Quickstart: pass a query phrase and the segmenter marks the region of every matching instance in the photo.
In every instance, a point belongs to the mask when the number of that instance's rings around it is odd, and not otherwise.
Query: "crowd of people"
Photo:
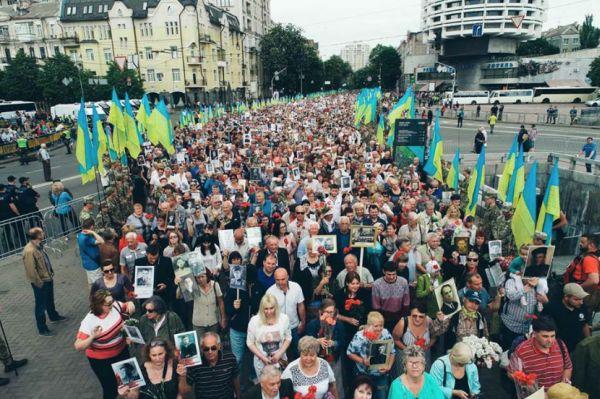
[[[196,398],[297,398],[392,398],[477,398],[504,388],[503,398],[515,394],[517,376],[536,374],[536,384],[550,395],[574,386],[593,395],[599,393],[592,376],[600,339],[591,335],[592,313],[599,305],[599,235],[587,234],[581,237],[580,251],[567,270],[564,281],[523,276],[529,245],[516,248],[510,227],[513,207],[488,194],[480,216],[465,216],[468,169],[458,191],[449,193],[444,183],[424,175],[420,158],[397,162],[390,149],[376,144],[372,126],[353,126],[354,95],[347,93],[302,100],[223,116],[203,125],[177,127],[174,136],[175,155],[169,156],[161,147],[145,143],[143,156],[124,164],[106,159],[105,198],[99,205],[87,201],[78,218],[64,208],[64,223],[81,223],[77,241],[89,288],[89,310],[76,333],[75,349],[84,352],[106,398],[179,398],[194,393]],[[44,232],[37,227],[30,230],[23,260],[35,297],[35,317],[40,336],[53,336],[45,321],[64,320],[54,306],[53,269],[42,245]],[[480,353],[464,339],[472,337],[498,342],[503,351],[500,374],[506,382],[503,388],[486,386]],[[117,378],[111,366],[136,357],[145,386]],[[139,299],[135,289],[147,278],[135,274],[140,265],[153,269],[153,296]],[[190,278],[178,271],[191,254],[201,263]],[[372,241],[363,248],[353,233],[371,231]],[[501,241],[502,253],[490,252],[490,241]],[[532,244],[545,244],[547,236],[537,232]],[[197,348],[188,334],[180,341],[175,335],[196,332]],[[391,98],[382,98],[382,113],[393,105]],[[142,336],[135,340],[127,326],[136,326]],[[222,239],[222,231],[232,231],[233,243]],[[499,270],[505,281],[497,284],[493,270]],[[245,268],[245,279],[233,274]],[[196,354],[201,358],[200,364],[190,362]],[[64,191],[57,188],[57,202]]]

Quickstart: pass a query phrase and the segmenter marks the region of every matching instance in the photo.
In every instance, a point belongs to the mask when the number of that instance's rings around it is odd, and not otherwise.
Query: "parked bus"
[[[37,109],[35,102],[21,101],[0,101],[0,117],[6,120],[15,120],[17,117],[17,111],[21,114],[25,113],[26,114],[33,117],[36,113]]]
[[[51,115],[54,117],[63,117],[67,116],[72,118],[73,120],[77,119],[80,107],[80,103],[75,103],[71,104],[58,104],[51,107]],[[91,117],[92,113],[92,106],[95,105],[96,110],[101,120],[106,120],[107,116],[102,107],[98,106],[93,103],[86,103],[86,115]]]
[[[594,99],[597,91],[597,87],[539,87],[534,89],[533,103],[582,103]]]
[[[465,105],[469,104],[473,105],[480,104],[488,104],[490,99],[489,98],[490,96],[489,91],[459,91],[453,94],[453,102],[454,104],[458,103],[460,105]]]
[[[495,104],[510,104],[531,103],[533,100],[534,89],[511,89],[509,90],[500,90],[492,91],[490,98],[490,103]]]

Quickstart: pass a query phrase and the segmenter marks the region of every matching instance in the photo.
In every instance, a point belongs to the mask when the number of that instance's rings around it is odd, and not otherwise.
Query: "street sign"
[[[472,36],[475,37],[482,37],[483,35],[483,23],[477,23],[472,26]]]
[[[516,29],[520,28],[525,16],[523,15],[516,15],[518,16],[513,16],[512,15],[511,20]]]
[[[63,85],[68,86],[73,80],[74,79],[70,78],[65,77],[62,81]]]

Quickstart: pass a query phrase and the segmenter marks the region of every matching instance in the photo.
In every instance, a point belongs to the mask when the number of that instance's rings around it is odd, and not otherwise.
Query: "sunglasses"
[[[145,309],[146,311],[146,313],[153,313],[157,310],[153,309]]]
[[[113,268],[109,269],[104,269],[103,272],[104,274],[113,273],[114,273],[115,269]]]
[[[216,346],[213,346],[209,347],[202,347],[202,351],[205,352],[212,352],[210,351],[214,352],[218,351],[218,347]]]
[[[425,315],[411,315],[412,318],[421,319],[423,319],[427,316]]]
[[[296,215],[303,215],[306,213],[304,212],[296,212]]]
[[[164,347],[166,346],[166,342],[163,340],[157,340],[150,342],[149,346],[150,348],[155,347],[159,347],[157,346]]]
[[[479,258],[467,258],[468,261],[474,261],[474,262],[479,260],[477,259]]]

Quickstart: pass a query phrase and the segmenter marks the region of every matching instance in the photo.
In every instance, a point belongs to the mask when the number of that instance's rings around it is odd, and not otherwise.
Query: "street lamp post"
[[[273,97],[274,89],[274,80],[279,80],[279,74],[283,73],[286,69],[287,71],[287,67],[284,67],[284,68],[280,70],[275,72],[271,80],[271,97]]]

